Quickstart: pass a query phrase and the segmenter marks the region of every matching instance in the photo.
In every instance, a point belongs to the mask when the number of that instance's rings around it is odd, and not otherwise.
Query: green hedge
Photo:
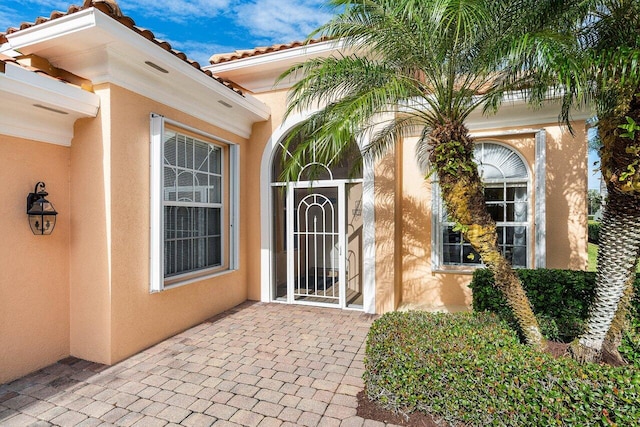
[[[589,308],[594,296],[595,282],[595,272],[545,269],[528,270],[519,268],[517,272],[539,320],[543,334],[550,339],[569,342],[583,331]],[[489,311],[495,313],[514,327],[516,322],[502,294],[493,285],[493,276],[488,269],[477,269],[474,274],[470,286],[473,292],[472,302],[474,311]],[[640,314],[640,276],[635,281],[635,297],[633,301],[633,312]]]
[[[640,417],[640,370],[631,366],[616,368],[594,364],[581,365],[568,358],[555,359],[520,343],[514,331],[490,313],[436,314],[421,312],[395,312],[386,314],[373,323],[367,339],[364,380],[367,396],[388,409],[403,413],[418,411],[427,412],[454,425],[483,426],[586,426],[635,425]]]
[[[596,221],[589,221],[588,224],[588,241],[591,243],[596,244],[600,243],[599,242],[600,222]]]

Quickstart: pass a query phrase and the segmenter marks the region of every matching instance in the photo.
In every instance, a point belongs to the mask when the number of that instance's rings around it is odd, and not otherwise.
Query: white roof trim
[[[291,59],[298,59],[302,57],[333,52],[343,49],[345,46],[342,40],[329,40],[311,44],[293,47],[285,48],[271,52],[255,54],[251,56],[226,61],[206,66],[205,69],[215,70],[215,73],[258,66],[269,63]]]
[[[242,96],[146,38],[94,8],[90,8],[7,35],[8,44],[2,46],[26,54],[33,53],[45,57],[56,66],[87,78],[95,84],[113,83],[166,105],[180,110],[221,128],[246,138],[250,135],[253,123],[266,120],[270,117],[270,107],[249,95]],[[167,70],[166,75],[144,64],[149,61]],[[218,101],[222,101],[232,107],[222,106]]]
[[[260,93],[289,88],[300,77],[294,76],[275,85],[279,76],[290,67],[311,58],[328,57],[343,52],[348,52],[349,49],[342,40],[329,40],[321,42],[278,50],[273,52],[262,53],[247,57],[209,65],[203,68],[211,71],[216,75],[226,78],[255,93]]]
[[[85,117],[93,117],[97,115],[100,104],[100,98],[95,94],[40,74],[30,71],[12,63],[5,63],[5,73],[0,73],[0,97],[4,100],[0,105],[0,133],[16,137],[35,140],[59,145],[70,146],[73,135],[73,125],[77,119]]]
[[[6,63],[5,73],[0,75],[0,91],[12,93],[37,102],[49,104],[53,107],[78,114],[87,117],[96,117],[99,106],[99,97],[95,94],[47,76],[41,75],[12,63]]]

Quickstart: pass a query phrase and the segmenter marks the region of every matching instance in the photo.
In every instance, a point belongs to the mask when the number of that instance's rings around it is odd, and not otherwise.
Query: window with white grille
[[[171,130],[166,130],[164,134],[163,161],[164,256],[164,278],[199,270],[222,266],[222,188],[223,182],[222,167],[223,148]]]
[[[188,283],[220,272],[237,268],[237,169],[238,153],[237,146],[204,134],[199,134],[192,129],[184,129],[161,116],[152,115],[151,130],[151,291],[159,291],[171,286]]]

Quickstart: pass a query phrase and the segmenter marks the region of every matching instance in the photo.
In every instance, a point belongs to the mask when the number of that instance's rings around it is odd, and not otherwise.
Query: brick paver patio
[[[142,352],[120,363],[109,367],[73,358],[69,358],[22,378],[0,386],[0,426],[99,426],[107,425],[132,426],[381,426],[385,424],[356,416],[357,394],[363,387],[364,342],[373,317],[359,312],[277,304],[245,303]]]

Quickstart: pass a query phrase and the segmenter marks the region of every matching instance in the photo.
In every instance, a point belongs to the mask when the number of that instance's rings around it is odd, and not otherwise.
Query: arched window
[[[475,146],[475,160],[478,165],[478,170],[485,187],[484,191],[487,208],[497,226],[499,248],[514,267],[527,267],[529,263],[528,251],[530,238],[529,189],[529,175],[527,167],[520,155],[509,147],[495,143],[481,142]],[[434,267],[441,269],[453,267],[470,267],[483,265],[481,258],[462,237],[460,232],[454,230],[455,224],[449,219],[438,189],[434,198],[435,207],[434,212],[438,212],[436,227],[434,231]]]

